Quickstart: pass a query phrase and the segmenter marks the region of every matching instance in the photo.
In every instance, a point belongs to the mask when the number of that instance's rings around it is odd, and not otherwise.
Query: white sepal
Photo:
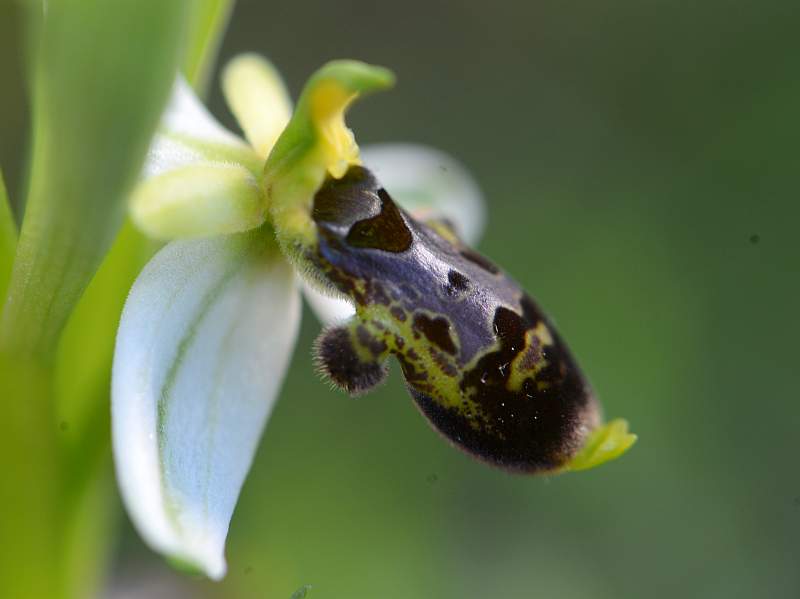
[[[178,76],[174,84],[171,97],[163,115],[157,132],[149,149],[142,174],[144,179],[188,165],[208,163],[242,163],[252,170],[258,171],[263,164],[252,149],[242,139],[226,129],[211,115],[182,76]]]
[[[114,359],[112,390],[113,450],[120,489],[130,517],[144,539],[157,551],[201,570],[216,580],[225,574],[224,544],[231,516],[266,421],[278,393],[293,349],[299,322],[299,297],[292,269],[260,231],[212,239],[171,242],[152,259],[135,282],[122,314]]]

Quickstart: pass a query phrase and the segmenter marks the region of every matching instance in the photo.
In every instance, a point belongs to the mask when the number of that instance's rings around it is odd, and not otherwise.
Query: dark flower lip
[[[355,318],[323,333],[317,344],[317,360],[334,384],[352,393],[363,393],[385,378],[385,360],[392,354],[400,363],[411,397],[432,425],[454,445],[485,462],[515,472],[540,473],[566,469],[600,423],[600,408],[574,357],[539,307],[510,276],[451,234],[440,234],[440,226],[427,226],[400,209],[368,169],[355,165],[340,179],[328,177],[316,195],[311,213],[318,230],[318,243],[307,251],[307,260],[332,287],[350,297],[358,309]]]

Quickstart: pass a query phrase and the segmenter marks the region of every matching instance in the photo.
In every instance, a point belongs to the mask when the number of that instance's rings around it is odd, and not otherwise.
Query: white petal
[[[272,64],[258,54],[244,54],[236,57],[227,64],[222,74],[222,86],[228,104],[249,141],[261,158],[266,159],[275,142],[291,118],[292,106],[287,90],[278,72]]]
[[[217,580],[225,574],[224,545],[230,518],[268,416],[278,392],[293,349],[299,321],[299,298],[292,268],[255,233],[201,240],[172,242],[156,255],[140,274],[127,301],[119,329],[114,360],[112,391],[113,446],[118,480],[127,510],[143,538],[156,550],[198,568]]]
[[[444,218],[452,222],[461,238],[469,245],[477,244],[485,225],[486,213],[482,194],[479,187],[466,169],[452,157],[438,150],[426,146],[410,144],[379,144],[362,148],[361,155],[364,164],[373,171],[378,179],[396,201],[419,219]]]
[[[227,163],[242,161],[255,167],[260,162],[252,149],[240,138],[223,127],[208,111],[196,96],[184,77],[178,76],[174,85],[172,95],[163,115],[158,131],[148,152],[142,175],[147,178],[187,165],[212,162]]]
[[[302,287],[304,296],[312,310],[323,325],[327,326],[347,320],[356,313],[352,303],[342,298],[323,293],[307,282],[303,280]]]
[[[161,121],[161,128],[176,134],[222,143],[235,144],[242,143],[241,139],[223,127],[208,111],[182,76],[177,76],[171,97]]]

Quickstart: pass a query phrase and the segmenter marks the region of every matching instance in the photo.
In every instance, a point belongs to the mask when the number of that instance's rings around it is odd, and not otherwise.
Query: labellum
[[[322,372],[336,385],[354,395],[366,392],[384,380],[390,355],[399,361],[410,395],[431,424],[455,446],[490,464],[515,472],[540,473],[565,469],[600,423],[599,404],[571,353],[543,312],[523,289],[501,269],[463,243],[446,221],[419,222],[397,205],[368,169],[355,164],[339,179],[328,176],[314,197],[311,217],[317,229],[317,242],[306,247],[302,260],[317,278],[352,300],[356,308],[355,317],[323,332],[316,343],[316,356]]]

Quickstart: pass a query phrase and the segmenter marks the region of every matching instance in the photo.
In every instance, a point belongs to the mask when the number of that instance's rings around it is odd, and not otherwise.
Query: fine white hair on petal
[[[431,218],[445,218],[455,226],[457,232],[467,244],[474,245],[479,241],[485,225],[486,211],[482,194],[478,185],[465,167],[452,157],[442,151],[422,145],[401,143],[389,143],[365,146],[361,150],[362,160],[396,201],[413,215],[423,220]]]
[[[149,149],[142,175],[144,179],[184,166],[205,161],[203,147],[213,145],[230,146],[243,149],[248,147],[244,141],[221,125],[211,114],[197,97],[188,83],[180,74],[175,81],[170,99],[162,116],[158,131]]]
[[[176,134],[218,142],[234,144],[241,143],[241,139],[221,125],[209,112],[196,95],[186,80],[182,76],[178,76],[173,87],[172,95],[161,121],[161,127]]]
[[[210,578],[219,579],[225,574],[224,546],[230,519],[265,424],[278,393],[293,350],[299,323],[299,294],[292,269],[275,249],[266,249],[264,235],[249,233],[215,238],[170,243],[151,260],[135,282],[123,312],[115,349],[112,388],[113,449],[120,492],[132,521],[146,542],[157,551],[204,571]]]

